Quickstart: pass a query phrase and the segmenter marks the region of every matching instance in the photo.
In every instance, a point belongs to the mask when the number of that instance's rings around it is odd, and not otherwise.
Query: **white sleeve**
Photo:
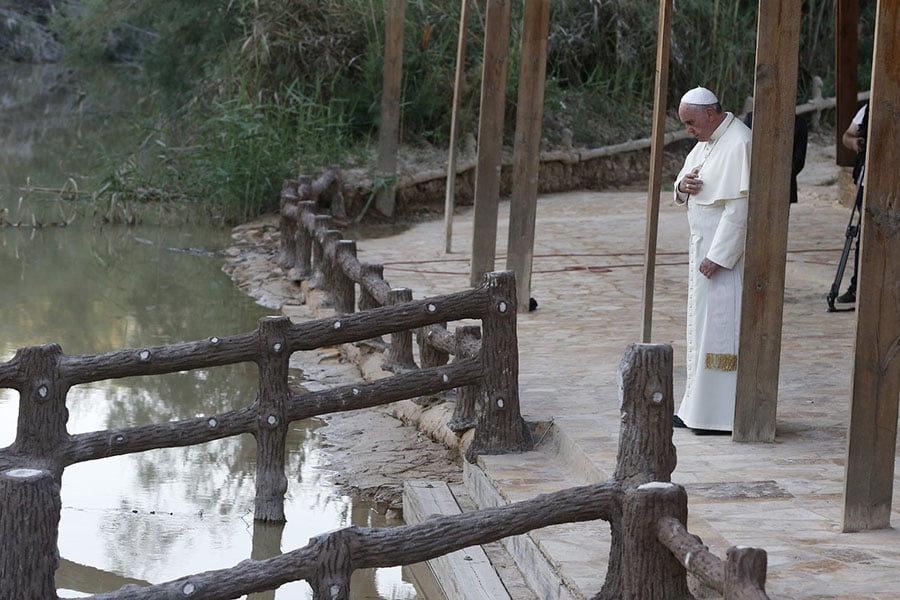
[[[748,199],[746,195],[741,197],[726,201],[725,207],[717,228],[710,248],[706,256],[711,261],[727,269],[733,268],[743,255],[745,246],[748,205]]]

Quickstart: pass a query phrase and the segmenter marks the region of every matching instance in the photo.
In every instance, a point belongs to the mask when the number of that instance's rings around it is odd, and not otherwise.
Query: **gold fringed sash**
[[[706,368],[724,371],[736,371],[737,367],[737,354],[723,353],[707,353],[705,357],[705,364]]]

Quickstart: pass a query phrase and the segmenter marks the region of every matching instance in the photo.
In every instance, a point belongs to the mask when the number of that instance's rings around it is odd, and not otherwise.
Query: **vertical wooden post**
[[[452,225],[454,214],[457,159],[458,114],[465,74],[466,41],[468,34],[468,25],[471,0],[461,0],[461,10],[456,61],[456,69],[451,114],[451,123],[446,184],[444,225],[445,237],[445,252],[449,254],[452,250]]]
[[[322,287],[325,275],[324,270],[324,251],[321,241],[321,236],[323,232],[329,230],[332,224],[332,218],[328,215],[316,215],[314,218],[314,227],[311,236],[312,245],[311,256],[313,273],[308,284],[311,289],[318,289]]]
[[[265,317],[259,320],[258,337],[259,397],[257,401],[257,430],[255,435],[258,446],[255,507],[254,518],[261,521],[285,521],[284,508],[284,495],[287,490],[287,479],[285,475],[285,448],[288,423],[286,416],[285,404],[290,392],[287,384],[290,353],[286,345],[286,332],[292,326],[288,317]]]
[[[766,580],[767,560],[767,552],[759,548],[745,547],[729,547],[726,552],[724,588],[724,600],[742,600],[746,598],[767,598],[764,592]],[[762,594],[754,594],[754,592],[763,592]]]
[[[482,406],[478,414],[474,437],[465,456],[472,462],[478,454],[499,454],[532,450],[533,441],[530,431],[521,416],[518,392],[518,352],[516,330],[516,318],[515,277],[510,271],[485,273],[483,285],[488,291],[486,311],[482,319],[484,336],[482,342],[480,356],[483,367],[483,376],[480,393]]]
[[[900,386],[900,228],[900,181],[896,174],[896,166],[900,160],[900,113],[897,109],[897,99],[900,95],[900,40],[897,33],[900,28],[900,5],[896,2],[881,0],[878,4],[871,96],[869,106],[869,131],[863,205],[855,355],[845,477],[843,531],[890,527]]]
[[[61,507],[60,488],[53,473],[47,470],[27,468],[13,468],[0,472],[0,549],[0,599],[24,599],[29,598],[56,599],[55,573],[59,565],[59,555],[57,545]]]
[[[403,31],[405,8],[405,0],[388,0],[386,16],[385,39],[385,51],[382,96],[381,103],[381,120],[379,130],[379,155],[375,185],[376,193],[375,208],[385,216],[393,216],[396,187],[396,168],[399,139],[400,107],[402,75]]]
[[[685,568],[679,561],[659,540],[657,523],[661,517],[673,517],[685,525],[687,521],[687,494],[682,486],[667,482],[649,482],[634,488],[626,488],[622,509],[623,537],[623,553],[621,567],[622,589],[621,600],[672,599],[688,599],[693,597],[688,589]]]
[[[437,367],[447,364],[449,360],[449,354],[446,352],[435,347],[429,343],[429,332],[432,331],[431,326],[426,326],[416,330],[416,338],[419,349],[420,364],[422,368]],[[436,324],[442,328],[446,328],[446,322]]]
[[[299,218],[300,211],[295,204],[289,203],[282,205],[279,214],[280,253],[277,261],[279,265],[290,269],[295,267],[298,255],[298,245],[299,231],[303,228]]]
[[[655,276],[655,263],[657,244],[659,212],[664,145],[667,99],[671,25],[671,17],[673,0],[659,0],[655,89],[651,145],[650,170],[645,231],[645,255],[644,284],[642,300],[642,322],[641,341],[648,344],[651,339]]]
[[[304,213],[314,213],[315,207],[315,202],[311,201],[301,201],[296,204],[298,211],[298,223],[296,229],[296,239],[295,243],[296,255],[293,264],[298,276],[308,278],[312,275],[312,250],[313,246],[311,234],[304,224]]]
[[[836,102],[835,131],[836,165],[848,167],[855,165],[856,153],[842,145],[842,136],[858,109],[857,91],[858,87],[858,46],[859,0],[835,0],[835,78],[836,88],[835,92]]]
[[[360,270],[360,293],[358,303],[358,307],[360,311],[376,308],[380,306],[379,302],[374,298],[369,290],[368,283],[371,279],[376,278],[383,281],[383,265],[377,264],[362,263]],[[368,340],[379,346],[384,346],[384,341],[381,336],[377,336]]]
[[[736,400],[733,431],[734,441],[774,442],[781,343],[791,170],[798,65],[801,4],[793,0],[761,0],[759,6],[753,138],[751,157],[750,190],[745,251]]]
[[[46,461],[52,464],[57,446],[68,438],[67,428],[68,412],[66,405],[66,398],[69,387],[60,377],[60,363],[63,353],[58,343],[24,348],[17,351],[14,360],[18,360],[20,364],[18,389],[20,393],[19,415],[16,438],[10,449],[12,454]],[[56,477],[61,477],[61,469],[53,471]]]
[[[475,426],[477,419],[477,409],[479,386],[462,386],[457,389],[457,399],[453,414],[447,426],[453,432],[459,434]],[[456,347],[454,360],[458,361],[467,358],[466,349],[469,340],[481,340],[481,330],[479,326],[460,326],[454,330]]]
[[[621,421],[616,469],[613,478],[627,488],[632,488],[652,481],[669,482],[677,461],[676,452],[672,439],[672,420],[674,413],[673,368],[673,352],[671,346],[662,344],[630,344],[626,349],[617,374]],[[600,597],[605,599],[620,598],[623,594],[623,554],[625,546],[622,516],[618,515],[610,520],[611,540],[608,569]]]
[[[334,254],[332,262],[334,292],[333,290],[334,304],[334,308],[338,314],[349,314],[355,312],[355,283],[344,271],[341,265],[341,255],[348,254],[356,258],[357,252],[356,242],[352,240],[339,240],[334,247]]]
[[[330,230],[319,231],[318,239],[322,254],[322,279],[319,286],[325,293],[324,300],[321,305],[326,307],[331,306],[335,306],[335,297],[336,281],[337,275],[336,271],[339,267],[335,264],[335,248],[343,236],[342,231],[329,229]]]
[[[506,269],[515,272],[517,287],[518,309],[527,311],[531,294],[531,281],[534,247],[536,212],[540,166],[540,153],[549,24],[550,0],[525,0],[524,22],[522,34],[513,167],[512,196],[510,210]]]
[[[383,279],[383,265],[378,264],[362,263],[360,270],[360,295],[358,303],[360,310],[367,310],[379,307],[378,301],[373,297],[366,284],[368,279],[374,277],[378,279]]]
[[[394,372],[403,372],[417,367],[413,358],[412,339],[412,331],[408,330],[392,333],[389,349],[381,368]],[[408,288],[395,288],[390,291],[390,305],[396,305],[412,301],[412,290]]]
[[[503,129],[509,45],[511,0],[487,0],[484,49],[475,188],[475,199],[470,285],[477,286],[484,274],[494,270],[495,264],[498,211],[501,177],[503,142]]]

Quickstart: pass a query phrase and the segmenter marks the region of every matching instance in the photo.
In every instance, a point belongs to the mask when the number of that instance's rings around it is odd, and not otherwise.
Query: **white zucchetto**
[[[701,87],[697,87],[690,90],[683,95],[681,99],[681,103],[697,105],[712,105],[718,103],[719,101],[715,94],[707,88]]]

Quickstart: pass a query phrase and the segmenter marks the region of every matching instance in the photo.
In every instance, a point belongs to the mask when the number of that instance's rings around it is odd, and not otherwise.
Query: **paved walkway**
[[[825,298],[834,277],[850,209],[836,203],[836,167],[827,159],[800,175],[800,202],[791,207],[776,442],[772,444],[739,444],[726,437],[700,437],[686,430],[675,430],[678,464],[672,480],[688,487],[690,527],[720,558],[731,545],[757,546],[769,551],[768,590],[772,598],[900,598],[900,533],[894,529],[850,534],[840,533],[845,450],[855,313],[828,313]],[[616,371],[626,345],[640,339],[642,260],[646,192],[570,193],[539,198],[532,295],[539,303],[538,311],[518,314],[522,411],[529,420],[554,421],[580,443],[600,475],[614,468],[618,416]],[[384,277],[395,287],[410,287],[418,298],[467,288],[473,212],[466,209],[454,219],[453,254],[444,254],[443,222],[422,223],[399,235],[359,242],[359,260],[385,264]],[[684,388],[687,221],[683,209],[672,205],[664,192],[661,213],[653,331],[653,341],[674,347],[676,408]],[[501,205],[497,269],[505,268],[508,202]],[[585,596],[600,590],[603,572],[586,585]]]

